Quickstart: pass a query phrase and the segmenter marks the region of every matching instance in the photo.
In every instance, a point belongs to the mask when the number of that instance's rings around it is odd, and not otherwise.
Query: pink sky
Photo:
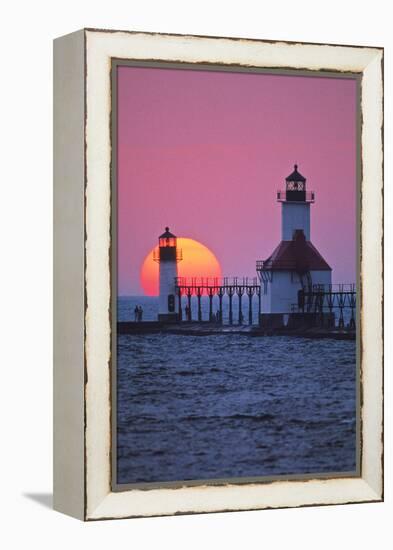
[[[276,190],[285,188],[285,177],[291,173],[295,162],[307,180],[307,189],[316,191],[316,202],[311,207],[311,240],[333,269],[333,282],[354,282],[356,266],[356,81],[352,79],[291,76],[152,68],[119,67],[118,76],[118,294],[141,294],[139,272],[143,260],[167,224],[176,235],[196,239],[211,249],[220,261],[225,276],[255,276],[255,259],[266,259],[280,241],[281,209],[276,200]]]

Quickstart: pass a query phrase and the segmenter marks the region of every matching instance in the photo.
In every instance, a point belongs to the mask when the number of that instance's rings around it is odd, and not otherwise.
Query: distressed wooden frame
[[[296,43],[85,29],[55,40],[54,53],[54,169],[55,191],[54,206],[55,222],[54,245],[55,260],[54,363],[54,508],[84,520],[148,516],[379,501],[383,499],[383,102],[383,48]],[[135,61],[210,64],[250,68],[358,73],[361,77],[361,214],[359,222],[361,241],[360,265],[361,277],[361,470],[358,477],[300,480],[283,480],[214,486],[205,485],[143,489],[137,488],[115,493],[111,488],[111,230],[111,59],[131,59]]]

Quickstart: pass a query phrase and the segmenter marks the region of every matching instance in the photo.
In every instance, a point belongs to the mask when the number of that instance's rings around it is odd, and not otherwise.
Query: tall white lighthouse
[[[294,170],[286,179],[286,186],[285,191],[277,191],[277,200],[281,205],[281,241],[274,251],[266,260],[257,262],[257,270],[261,283],[261,322],[270,325],[279,325],[283,323],[283,315],[297,312],[301,307],[299,297],[299,291],[310,292],[319,285],[330,285],[332,271],[329,265],[311,242],[310,223],[310,208],[315,199],[314,192],[306,190],[306,179],[298,171],[298,166],[294,165]]]
[[[178,315],[176,312],[176,279],[178,275],[177,265],[181,258],[181,252],[177,248],[177,237],[169,231],[169,227],[165,227],[165,232],[159,238],[159,243],[158,254],[154,254],[154,260],[159,263],[159,307],[158,320],[164,322],[174,322],[178,320]]]

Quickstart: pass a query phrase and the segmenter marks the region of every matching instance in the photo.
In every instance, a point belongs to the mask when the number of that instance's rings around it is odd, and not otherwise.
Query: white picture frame
[[[136,517],[381,501],[383,497],[383,97],[383,48],[278,42],[256,40],[84,29],[54,41],[54,178],[55,198],[54,269],[55,275],[54,386],[54,509],[83,520]],[[111,125],[111,63],[113,59],[131,59],[136,61],[226,65],[235,67],[298,71],[352,72],[361,75],[361,88],[360,275],[360,381],[361,385],[360,422],[361,463],[359,476],[303,480],[294,479],[213,486],[205,484],[172,488],[132,489],[118,492],[111,489]]]

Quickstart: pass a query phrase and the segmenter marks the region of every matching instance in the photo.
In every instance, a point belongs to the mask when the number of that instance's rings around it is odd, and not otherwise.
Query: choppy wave
[[[207,336],[203,338],[177,335],[152,334],[148,335],[120,335],[118,341],[118,385],[117,389],[118,417],[118,483],[170,481],[353,471],[356,465],[356,350],[353,341],[313,340],[285,337],[263,338],[246,338],[234,335]]]

